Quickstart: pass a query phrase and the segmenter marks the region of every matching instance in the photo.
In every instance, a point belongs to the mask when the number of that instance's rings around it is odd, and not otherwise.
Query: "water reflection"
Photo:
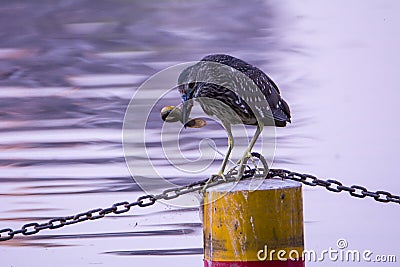
[[[391,168],[397,167],[398,129],[395,118],[398,95],[396,73],[398,69],[398,40],[394,38],[398,23],[395,2],[378,3],[374,1],[332,2],[328,8],[319,1],[311,1],[306,5],[292,0],[282,5],[272,1],[253,1],[249,3],[237,0],[207,1],[138,1],[112,0],[84,1],[79,0],[41,1],[6,1],[0,3],[0,179],[1,191],[0,228],[18,228],[25,223],[33,221],[44,222],[54,217],[70,215],[125,200],[133,201],[143,192],[133,181],[125,164],[121,144],[121,131],[125,110],[136,88],[146,79],[158,71],[177,63],[197,60],[210,53],[227,53],[243,59],[265,70],[278,84],[294,115],[293,124],[286,128],[277,130],[277,154],[273,165],[331,177],[341,177],[345,184],[358,183],[374,189],[400,190]],[[202,265],[202,236],[197,209],[178,209],[169,206],[158,205],[144,209],[135,209],[128,215],[116,215],[27,237],[20,237],[2,244],[1,257],[3,266],[43,266],[85,266],[89,264],[129,266],[133,263],[170,266]],[[370,200],[352,200],[347,196],[305,188],[305,218],[310,224],[306,224],[306,246],[327,248],[343,234],[355,249],[368,245],[368,249],[389,253],[397,247],[396,224],[398,211],[391,206],[372,205]],[[181,138],[186,152],[197,152],[197,142],[207,135],[223,148],[226,144],[226,135],[219,125],[210,122],[209,131],[191,131]],[[159,147],[159,128],[161,124],[158,111],[154,110],[149,119],[150,129],[149,147],[155,150]],[[153,152],[155,161],[175,184],[186,184],[194,178],[176,175],[162,157]],[[177,96],[161,100],[159,105],[176,104]],[[169,255],[169,257],[140,257],[144,255]],[[143,158],[138,152],[131,157]]]

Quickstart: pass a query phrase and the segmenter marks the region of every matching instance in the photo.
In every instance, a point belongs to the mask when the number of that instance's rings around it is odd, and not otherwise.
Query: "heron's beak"
[[[183,100],[182,105],[182,123],[186,129],[186,124],[188,120],[190,111],[189,108],[189,103],[185,100]]]
[[[192,99],[186,100],[186,98],[183,98],[182,105],[182,123],[186,129],[187,124],[189,120],[190,113],[192,110],[193,105],[193,101]]]

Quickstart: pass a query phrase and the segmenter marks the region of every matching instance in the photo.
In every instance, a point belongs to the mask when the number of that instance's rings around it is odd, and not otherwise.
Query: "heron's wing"
[[[220,63],[228,66],[239,71],[251,79],[261,91],[265,98],[264,100],[250,88],[253,86],[243,81],[243,79],[239,80],[239,81],[233,77],[228,78],[235,84],[231,86],[240,96],[245,91],[243,98],[246,103],[252,103],[252,110],[255,110],[262,117],[270,117],[272,113],[275,120],[284,122],[288,121],[289,123],[291,116],[288,104],[281,98],[279,88],[268,75],[256,67],[244,61],[229,55],[218,54],[214,55],[209,55],[202,59],[202,61],[208,61]],[[243,88],[244,85],[248,88]],[[267,101],[268,105],[264,102]]]
[[[287,103],[282,98],[279,90],[277,86],[266,74],[259,70],[254,67],[255,69],[251,75],[253,80],[260,89],[264,95],[268,103],[272,113],[275,120],[281,122],[290,122],[291,116],[289,107]]]

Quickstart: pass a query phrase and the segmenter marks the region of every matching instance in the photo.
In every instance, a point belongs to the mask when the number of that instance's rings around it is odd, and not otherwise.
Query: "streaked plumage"
[[[281,98],[279,89],[275,83],[261,70],[237,58],[227,55],[218,54],[206,56],[196,64],[183,70],[178,79],[178,87],[182,97],[183,107],[182,112],[183,118],[183,122],[186,122],[193,104],[192,99],[199,102],[204,112],[211,116],[215,115],[222,122],[228,133],[229,149],[219,174],[222,175],[229,155],[233,146],[233,137],[231,131],[231,124],[235,124],[242,123],[248,125],[257,125],[258,127],[255,135],[247,151],[241,160],[244,163],[250,152],[264,125],[271,125],[279,127],[284,127],[291,119],[290,110],[288,104]]]

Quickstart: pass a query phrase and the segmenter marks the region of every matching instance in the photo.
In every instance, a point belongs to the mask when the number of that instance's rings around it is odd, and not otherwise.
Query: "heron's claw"
[[[263,156],[255,152],[250,153],[246,155],[236,163],[236,165],[229,169],[226,174],[222,173],[222,170],[218,172],[218,174],[211,176],[206,182],[202,190],[203,194],[210,183],[219,180],[217,179],[221,179],[225,182],[228,182],[228,177],[236,177],[236,182],[242,179],[245,174],[247,179],[247,177],[251,177],[256,175],[259,177],[263,175],[267,176],[269,168],[267,163]],[[249,159],[250,159],[255,168],[251,168],[247,163]],[[259,167],[255,159],[259,159],[263,166]]]
[[[267,163],[263,156],[256,152],[252,152],[252,153],[246,155],[239,160],[234,167],[227,172],[231,175],[236,175],[237,180],[243,179],[242,178],[244,174],[249,175],[249,173],[252,177],[253,175],[257,174],[261,175],[267,173],[269,168]],[[254,166],[253,170],[247,163],[249,158]],[[262,166],[257,166],[260,164],[257,164],[256,159],[259,159],[262,164]]]
[[[225,182],[227,181],[226,176],[224,174],[220,173],[219,173],[215,175],[212,175],[206,182],[201,191],[202,191],[204,194],[207,188],[210,183],[215,181],[219,179],[221,179]]]

